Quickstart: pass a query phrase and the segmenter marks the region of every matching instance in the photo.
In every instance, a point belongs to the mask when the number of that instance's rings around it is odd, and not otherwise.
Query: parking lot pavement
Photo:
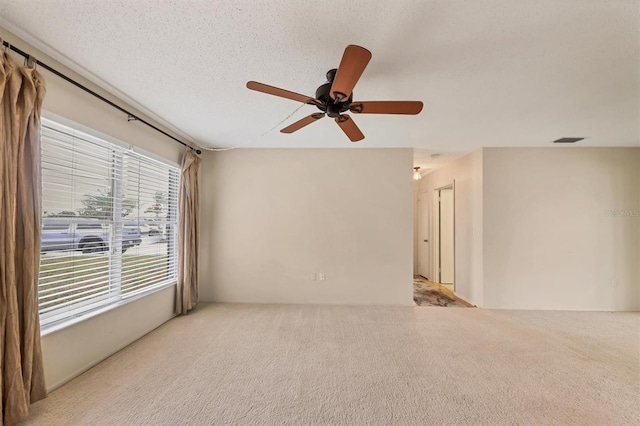
[[[162,240],[161,236],[154,236],[142,235],[140,245],[128,249],[124,254],[124,256],[156,255],[163,255],[167,253],[167,242]],[[93,256],[105,256],[107,252],[98,253],[84,254],[80,251],[50,251],[41,254],[43,258],[65,257],[74,256],[80,257]]]

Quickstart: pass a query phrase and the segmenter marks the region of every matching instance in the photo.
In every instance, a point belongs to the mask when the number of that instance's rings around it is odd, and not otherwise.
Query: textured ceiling
[[[0,0],[0,24],[65,62],[80,64],[88,78],[108,84],[205,147],[226,147],[241,144],[252,147],[417,147],[418,164],[428,167],[430,153],[442,153],[445,159],[484,146],[548,146],[552,140],[565,136],[584,136],[583,146],[635,146],[639,144],[640,50],[639,1],[560,0],[450,1],[304,1],[88,0],[28,1]],[[419,116],[355,116],[367,139],[352,145],[332,120],[321,120],[290,136],[275,131],[253,140],[294,111],[298,103],[247,90],[244,83],[254,80],[310,95],[324,82],[326,71],[338,65],[346,44],[359,44],[369,49],[374,56],[354,91],[356,100],[422,100],[426,105]],[[286,122],[311,114],[315,108],[306,105]]]

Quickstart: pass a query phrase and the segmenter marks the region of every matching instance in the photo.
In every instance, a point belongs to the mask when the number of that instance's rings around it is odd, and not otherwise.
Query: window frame
[[[59,131],[56,127],[67,127],[76,139],[94,142],[93,138],[106,146],[111,152],[112,163],[110,169],[112,180],[114,211],[108,221],[112,222],[108,257],[107,262],[108,277],[106,283],[107,293],[78,302],[70,303],[71,309],[67,306],[41,314],[39,309],[41,334],[45,335],[67,327],[176,285],[177,280],[179,256],[178,252],[179,212],[179,202],[178,195],[181,176],[179,164],[146,151],[52,113],[44,111],[42,115],[41,127]],[[123,294],[121,290],[122,284],[123,262],[122,249],[123,235],[122,231],[127,221],[127,217],[122,217],[117,206],[121,208],[124,197],[122,190],[124,175],[122,164],[127,154],[133,158],[140,157],[143,161],[158,163],[170,172],[168,177],[169,185],[167,189],[169,211],[173,212],[171,216],[173,220],[167,220],[162,223],[171,222],[173,248],[167,247],[167,254],[171,259],[171,275],[164,281]],[[83,217],[69,217],[70,227],[77,227],[77,221]],[[44,207],[41,211],[41,231],[44,231]],[[38,286],[38,302],[40,298],[40,280]],[[112,262],[112,256],[119,257],[116,262]],[[120,228],[119,239],[115,238],[118,234],[116,227]],[[41,145],[43,142],[44,129],[41,133]],[[175,197],[171,199],[172,188],[175,192]],[[101,227],[105,230],[105,224],[100,220]],[[82,136],[87,136],[92,140],[87,140]]]

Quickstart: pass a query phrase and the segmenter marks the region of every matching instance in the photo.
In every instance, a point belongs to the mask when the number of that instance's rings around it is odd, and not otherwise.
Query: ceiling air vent
[[[552,142],[555,143],[575,143],[584,139],[583,137],[563,137]]]

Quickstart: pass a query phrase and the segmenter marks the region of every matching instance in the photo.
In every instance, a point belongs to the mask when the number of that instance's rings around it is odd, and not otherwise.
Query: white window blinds
[[[42,243],[39,289],[39,309],[43,326],[68,319],[175,283],[177,274],[177,193],[179,177],[178,168],[155,160],[116,144],[96,138],[49,120],[43,120],[42,133],[43,212]]]
[[[133,240],[137,231],[139,238],[144,237],[145,246],[135,246],[128,250],[123,257],[121,290],[124,295],[130,295],[170,279],[174,280],[177,275],[176,263],[177,237],[177,210],[178,170],[165,167],[158,167],[158,163],[139,155],[129,153],[124,155],[123,174],[123,241]]]

